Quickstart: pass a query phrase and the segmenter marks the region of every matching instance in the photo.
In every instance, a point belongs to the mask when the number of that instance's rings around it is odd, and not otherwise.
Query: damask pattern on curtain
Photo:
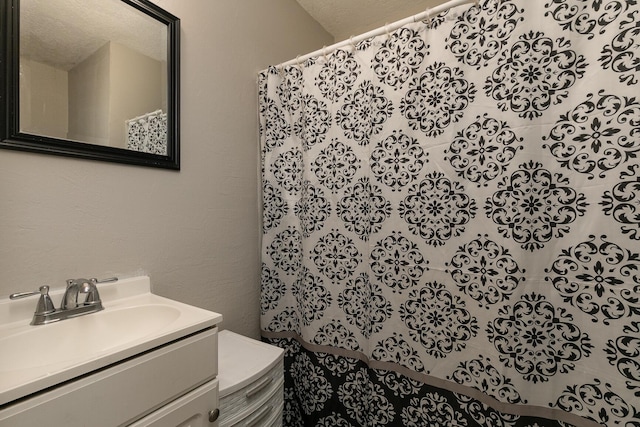
[[[155,111],[126,121],[127,141],[127,149],[154,154],[167,155],[167,148],[168,144],[167,133],[167,114],[160,110]]]
[[[263,339],[286,349],[285,425],[290,426],[640,426],[640,93],[640,10],[636,0],[487,0],[453,8],[438,16],[288,67],[271,67],[258,75],[263,188],[263,214],[261,323]]]

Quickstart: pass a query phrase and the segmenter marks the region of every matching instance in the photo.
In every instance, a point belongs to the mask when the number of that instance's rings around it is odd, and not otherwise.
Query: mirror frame
[[[19,50],[20,0],[0,0],[0,48],[3,52],[0,56],[0,148],[120,163],[160,168],[180,170],[179,86],[180,78],[179,64],[180,60],[179,49],[180,20],[176,17],[147,0],[119,0],[146,14],[167,26],[167,74],[168,89],[167,94],[167,156],[92,144],[19,132]]]

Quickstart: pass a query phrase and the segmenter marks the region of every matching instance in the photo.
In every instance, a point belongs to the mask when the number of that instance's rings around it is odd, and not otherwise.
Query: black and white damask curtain
[[[262,327],[264,340],[286,348],[285,421],[286,426],[622,426],[640,426],[640,88],[640,8],[635,0],[488,0],[451,9],[441,15],[291,66],[269,68],[259,75],[259,102],[263,178]]]

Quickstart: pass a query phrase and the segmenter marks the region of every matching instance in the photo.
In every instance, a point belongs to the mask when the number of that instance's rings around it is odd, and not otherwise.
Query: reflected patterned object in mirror
[[[167,115],[160,110],[137,117],[126,122],[127,130],[127,149],[132,150],[155,154],[167,155],[167,145],[166,141],[167,131]]]

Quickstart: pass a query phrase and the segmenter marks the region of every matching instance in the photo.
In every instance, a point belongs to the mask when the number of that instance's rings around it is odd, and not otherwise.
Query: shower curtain
[[[640,426],[640,89],[640,11],[636,0],[488,0],[452,8],[431,18],[289,65],[268,68],[258,75],[263,209],[261,323],[263,339],[286,349],[284,426],[527,426]]]
[[[167,155],[167,114],[161,110],[157,110],[126,121],[125,121],[127,136],[127,149],[137,151],[154,154]]]

